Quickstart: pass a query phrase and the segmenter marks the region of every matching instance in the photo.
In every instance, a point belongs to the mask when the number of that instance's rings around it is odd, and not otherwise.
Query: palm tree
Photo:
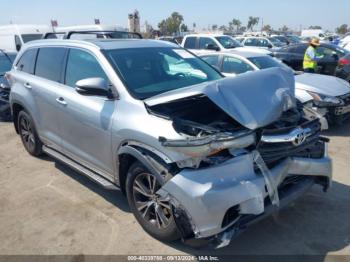
[[[247,27],[248,31],[250,29],[252,32],[254,27],[254,26],[258,24],[260,19],[258,18],[260,17],[254,17],[250,16],[248,22]]]
[[[236,26],[236,32],[238,32],[241,25],[242,24],[240,20],[238,19],[233,19],[231,23],[232,23],[233,26]]]

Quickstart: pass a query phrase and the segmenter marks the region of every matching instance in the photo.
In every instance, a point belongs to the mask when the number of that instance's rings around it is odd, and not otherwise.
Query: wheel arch
[[[140,144],[132,144],[124,143],[124,145],[119,148],[117,155],[117,168],[118,172],[117,179],[119,181],[119,185],[123,193],[125,194],[125,187],[127,174],[130,167],[135,161],[139,161],[141,163],[151,172],[160,179],[162,179],[168,175],[169,175],[174,166],[173,165],[168,158],[164,159],[164,156],[154,151],[149,149],[149,147],[145,148]]]
[[[20,103],[16,101],[14,101],[11,105],[11,111],[13,118],[13,123],[17,134],[19,134],[18,123],[18,116],[20,112],[20,111],[25,110],[26,112],[26,108]]]

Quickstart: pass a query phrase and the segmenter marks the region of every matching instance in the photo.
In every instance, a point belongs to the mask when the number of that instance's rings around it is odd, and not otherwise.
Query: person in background
[[[309,46],[306,51],[304,57],[303,66],[304,72],[312,73],[316,73],[317,71],[317,61],[322,58],[323,58],[323,55],[321,55],[317,54],[317,48],[320,44],[320,43],[319,39],[315,38],[314,38],[310,41]]]

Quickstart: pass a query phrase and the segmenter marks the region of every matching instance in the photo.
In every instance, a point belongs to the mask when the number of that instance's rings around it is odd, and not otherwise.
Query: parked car
[[[37,40],[42,38],[44,34],[52,31],[49,26],[45,25],[20,25],[12,24],[10,25],[6,25],[0,26],[0,49],[9,52],[18,52],[24,44],[30,41]]]
[[[329,124],[341,124],[350,117],[350,83],[336,77],[323,75],[299,72],[295,74],[295,95],[299,102],[305,106],[305,113],[310,120],[316,117],[321,119],[322,129],[327,129]],[[287,68],[287,66],[276,59],[269,56],[253,53],[235,52],[237,53],[221,53],[202,56],[205,61],[219,69],[225,76],[235,76],[247,72],[266,69],[274,67]]]
[[[241,43],[240,43],[232,37],[227,35],[223,35],[201,34],[193,34],[191,35],[186,35],[183,40],[181,46],[187,49],[196,54],[201,54],[211,52],[226,51],[230,51],[234,50],[239,51],[253,51],[262,53],[267,54],[271,54],[271,52],[267,50],[260,49],[255,47],[243,47]]]
[[[0,51],[0,119],[5,120],[9,120],[11,119],[11,115],[9,103],[9,97],[10,89],[9,84],[5,76],[6,72],[10,71],[12,66],[12,64],[16,56],[16,53],[5,52],[1,50]]]
[[[327,44],[321,43],[321,45],[317,48],[317,52],[324,57],[318,61],[318,73],[329,75],[334,75],[344,79],[347,81],[350,81],[350,52],[340,47],[331,44]],[[273,50],[273,56],[279,59],[286,64],[294,69],[294,70],[301,71],[303,70],[303,61],[304,57],[308,44],[304,43],[300,43],[302,44],[297,44],[283,47],[277,50]]]
[[[301,35],[301,37],[318,38],[322,40],[326,38],[326,36],[325,32],[321,29],[305,29],[307,30],[302,30]]]
[[[26,45],[17,57],[9,74],[11,89],[10,101],[16,130],[29,154],[37,156],[44,152],[65,163],[106,188],[122,190],[126,195],[131,210],[145,231],[157,239],[168,241],[181,238],[187,241],[214,241],[215,246],[221,247],[228,244],[231,238],[253,222],[290,202],[314,184],[321,184],[326,191],[331,180],[331,161],[327,155],[326,140],[319,136],[320,124],[318,120],[306,121],[295,106],[293,75],[287,70],[275,68],[227,79],[202,60],[177,45],[163,41],[143,40],[107,40],[95,39],[90,41],[68,40],[41,40]],[[260,93],[264,89],[264,95],[250,95]]]
[[[246,47],[256,47],[262,49],[273,49],[271,48],[277,49],[286,45],[287,44],[285,44],[281,42],[277,39],[273,37],[247,37],[243,39],[242,38],[241,43]]]

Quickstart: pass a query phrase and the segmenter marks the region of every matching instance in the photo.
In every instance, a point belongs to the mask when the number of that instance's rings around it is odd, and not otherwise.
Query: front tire
[[[34,156],[38,156],[42,154],[42,143],[39,138],[36,131],[32,117],[26,112],[25,111],[21,111],[18,116],[18,124],[17,122],[19,134],[21,137],[22,142],[25,148],[28,153]]]
[[[173,241],[179,239],[180,236],[175,223],[170,203],[160,197],[156,193],[164,182],[159,179],[148,170],[139,162],[135,162],[130,168],[127,176],[126,185],[126,193],[130,208],[137,220],[146,232],[155,238],[162,241]]]

